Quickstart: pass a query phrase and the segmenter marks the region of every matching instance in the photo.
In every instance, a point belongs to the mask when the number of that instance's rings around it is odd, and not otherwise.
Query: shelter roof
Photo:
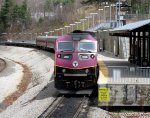
[[[150,26],[150,19],[146,20],[144,20],[132,23],[126,25],[116,28],[114,28],[114,29],[110,31],[110,35],[115,36],[125,36],[126,37],[127,36],[128,38],[130,31],[131,31],[135,30],[144,26],[148,25],[149,28]]]

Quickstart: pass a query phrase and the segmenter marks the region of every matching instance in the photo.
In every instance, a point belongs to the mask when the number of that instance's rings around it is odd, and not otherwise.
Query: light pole
[[[62,17],[62,9],[63,7],[62,3],[60,3],[61,15]]]
[[[87,19],[82,19],[80,20],[83,24],[83,31],[85,29],[84,25],[84,21]]]
[[[112,13],[111,15],[112,11],[111,7],[115,6],[115,4],[110,4],[110,23],[112,20]]]
[[[61,35],[63,35],[63,29],[65,28],[60,28],[61,32]]]
[[[90,13],[93,17],[93,29],[95,24],[94,21],[95,23],[95,15],[99,14],[97,13]]]
[[[73,27],[77,24],[70,24],[71,28],[72,26],[72,31],[75,29]]]
[[[77,30],[78,28],[78,24],[82,22],[75,22],[77,25]]]
[[[67,27],[67,34],[68,32],[68,28],[71,26],[65,26],[66,29]]]
[[[47,35],[48,37],[48,33],[50,32],[44,32],[46,37]]]
[[[52,37],[52,33],[55,31],[50,31],[51,34],[50,34]]]
[[[99,24],[101,21],[101,11],[105,10],[103,9],[98,9],[99,11]]]
[[[92,16],[87,16],[84,18],[88,19],[88,30],[89,28],[89,20],[91,17]]]
[[[101,22],[100,18],[101,20],[101,11],[103,11],[103,9],[98,9],[99,11],[99,23]]]
[[[121,1],[119,0],[119,14],[118,12],[119,16],[119,27],[120,25],[120,16],[121,12],[120,14],[121,10]]]
[[[109,8],[109,6],[104,6],[104,18],[104,22],[106,22],[106,9],[105,8]]]
[[[59,35],[59,29],[55,29],[56,33],[56,35]]]

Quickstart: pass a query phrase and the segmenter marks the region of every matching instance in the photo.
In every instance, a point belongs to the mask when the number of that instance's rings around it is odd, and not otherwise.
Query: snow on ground
[[[23,77],[23,71],[22,73],[23,69],[22,66],[14,62],[7,60],[5,60],[7,64],[6,68],[4,68],[6,69],[1,72],[3,73],[0,73],[0,104],[4,99],[5,98],[17,90],[17,87],[21,81]]]
[[[91,107],[89,110],[88,115],[87,114],[88,118],[112,118],[109,113],[108,111],[95,107]]]
[[[8,107],[7,108],[7,109],[0,113],[0,118],[36,118],[41,115],[41,113],[45,111],[45,110],[53,101],[57,95],[58,93],[56,89],[54,88],[53,73],[54,69],[53,68],[54,64],[54,60],[53,59],[54,55],[51,53],[43,51],[30,48],[13,47],[9,46],[0,46],[0,57],[8,60],[13,60],[20,63],[24,64],[31,70],[32,74],[31,83],[29,84],[27,89],[22,96],[20,96],[17,100],[13,102],[13,104]],[[20,69],[16,69],[19,68],[16,64],[15,66],[10,66],[13,67],[13,71],[11,71],[9,72],[15,73],[17,72],[18,73],[22,70]],[[12,84],[10,83],[6,83],[10,85]],[[2,91],[0,88],[0,92]],[[0,105],[2,104],[0,101]],[[10,88],[12,88],[11,85]],[[1,80],[1,76],[0,78]]]

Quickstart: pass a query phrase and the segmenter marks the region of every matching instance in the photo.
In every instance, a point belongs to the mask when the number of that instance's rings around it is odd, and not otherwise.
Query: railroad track
[[[73,117],[73,118],[77,118],[82,117],[82,112],[84,112],[84,110],[83,109],[87,107],[88,101],[89,99],[85,96],[84,96],[81,103],[78,108],[76,112]]]
[[[41,118],[66,118],[66,117],[71,118],[75,118],[84,117],[82,116],[86,117],[86,112],[85,112],[86,110],[89,98],[85,96],[79,97],[70,97],[72,96],[68,97],[69,96],[65,97],[63,94],[63,96],[56,98],[52,104],[47,108],[41,116],[38,117]]]
[[[62,102],[64,98],[64,96],[59,96],[61,97],[57,97],[50,105],[43,113],[43,114],[40,115],[39,118],[49,118],[55,111],[60,105]]]

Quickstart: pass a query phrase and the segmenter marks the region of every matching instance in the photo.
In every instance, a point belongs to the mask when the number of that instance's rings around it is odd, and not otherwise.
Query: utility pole
[[[119,28],[120,26],[120,16],[121,12],[120,14],[121,8],[121,0],[119,0],[119,13],[118,11],[119,17]]]

